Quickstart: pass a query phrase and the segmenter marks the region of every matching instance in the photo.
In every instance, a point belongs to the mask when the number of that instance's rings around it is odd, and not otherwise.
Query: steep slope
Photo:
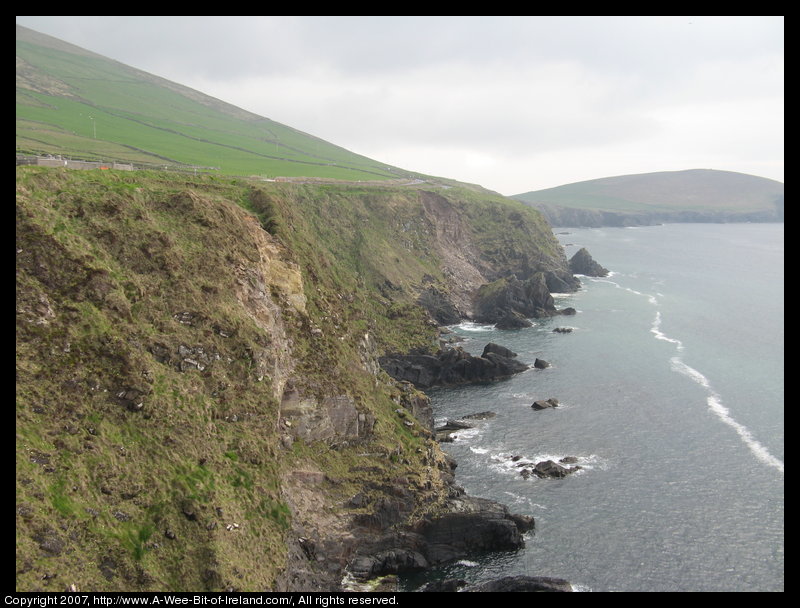
[[[451,467],[431,437],[425,396],[388,378],[378,367],[377,358],[386,352],[435,351],[439,332],[419,298],[432,289],[453,303],[467,308],[477,287],[502,276],[566,271],[566,259],[541,215],[515,202],[470,191],[259,183],[213,177],[181,178],[169,173],[66,170],[30,167],[17,169],[17,436],[17,590],[200,590],[337,589],[354,563],[370,574],[401,566],[363,553],[384,546],[386,534],[447,512],[453,493]]]
[[[586,181],[517,195],[513,197],[541,210],[552,224],[558,226],[635,225],[671,221],[705,222],[710,221],[783,221],[783,205],[784,185],[777,181],[734,172],[699,169],[685,171],[663,172],[618,176]]]
[[[141,164],[213,168],[224,174],[274,176],[310,176],[348,180],[382,180],[410,176],[407,172],[364,157],[287,126],[251,113],[181,85],[128,66],[59,40],[17,25],[16,32],[16,146],[18,152],[59,154],[79,158],[126,161]]]

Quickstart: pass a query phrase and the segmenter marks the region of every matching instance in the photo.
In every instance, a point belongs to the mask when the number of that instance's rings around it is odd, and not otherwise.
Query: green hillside
[[[783,200],[784,183],[760,177],[727,171],[696,169],[683,171],[660,172],[609,177],[564,185],[553,188],[519,194],[512,197],[523,202],[581,209],[627,212],[656,212],[687,211],[710,212],[721,211],[735,213],[773,211],[778,200]]]
[[[409,172],[369,159],[287,126],[251,113],[183,86],[17,25],[16,32],[16,145],[17,153],[45,153],[109,161],[113,160],[156,165],[215,167],[223,174],[270,176],[307,176],[347,180],[382,180],[410,176]]]
[[[434,286],[441,294],[456,294],[483,270],[482,282],[517,271],[520,263],[531,270],[564,269],[567,262],[550,229],[537,212],[508,199],[459,188],[430,189],[352,184],[261,183],[224,176],[145,171],[75,171],[63,168],[21,167],[17,169],[16,588],[20,591],[108,591],[337,590],[355,543],[385,532],[356,527],[359,521],[410,525],[440,509],[449,493],[449,467],[430,433],[409,408],[423,398],[390,380],[376,365],[379,354],[436,348],[438,330],[418,302],[420,294]],[[314,537],[317,555],[333,554],[329,561],[310,560],[298,543]],[[403,510],[387,520],[385,505],[397,503],[404,496]],[[453,257],[453,238],[475,257]]]

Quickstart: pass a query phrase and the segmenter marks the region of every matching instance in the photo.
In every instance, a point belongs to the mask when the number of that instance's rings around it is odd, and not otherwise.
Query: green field
[[[109,161],[113,160],[160,165],[213,168],[223,174],[268,176],[306,176],[346,180],[382,180],[412,176],[409,172],[369,159],[287,126],[245,111],[198,92],[17,26],[16,148],[18,153],[45,153]]]

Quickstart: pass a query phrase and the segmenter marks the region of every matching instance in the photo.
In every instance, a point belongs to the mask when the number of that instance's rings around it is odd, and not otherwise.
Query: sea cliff
[[[428,399],[411,385],[393,379],[380,368],[380,358],[392,353],[437,354],[442,310],[454,318],[473,318],[481,287],[500,281],[537,283],[571,279],[567,261],[548,225],[536,211],[501,197],[468,188],[431,189],[265,183],[216,177],[184,177],[152,172],[71,172],[61,169],[17,169],[17,407],[17,589],[22,591],[197,590],[338,590],[344,585],[487,550],[517,548],[534,522],[484,498],[466,497],[453,481],[454,464],[436,444]]]

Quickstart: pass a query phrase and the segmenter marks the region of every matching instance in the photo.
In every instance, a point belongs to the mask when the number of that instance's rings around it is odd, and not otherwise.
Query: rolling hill
[[[675,221],[783,221],[783,206],[784,184],[770,179],[734,172],[704,169],[660,172],[609,177],[563,185],[558,187],[515,195],[514,198],[540,209],[555,226],[634,225]]]
[[[16,153],[58,154],[75,158],[130,162],[142,165],[215,168],[224,174],[263,176],[308,176],[346,180],[383,180],[412,177],[411,173],[359,155],[318,138],[185,87],[27,28],[16,25]]]

